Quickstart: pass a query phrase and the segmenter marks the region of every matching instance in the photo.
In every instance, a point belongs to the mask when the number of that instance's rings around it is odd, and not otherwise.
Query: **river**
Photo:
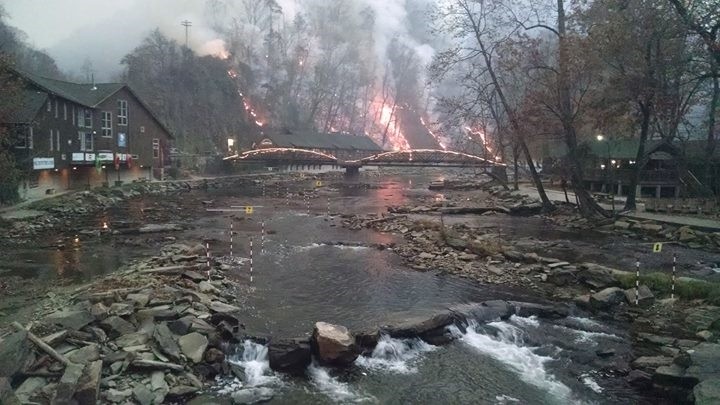
[[[299,193],[316,185],[312,178],[289,185],[291,197],[286,199],[286,184],[278,185],[269,180],[264,187],[185,192],[176,196],[147,197],[131,201],[80,223],[77,228],[100,227],[103,222],[116,229],[149,222],[180,222],[186,230],[164,234],[81,236],[76,244],[69,232],[48,236],[34,247],[13,249],[0,260],[0,270],[31,280],[37,290],[42,285],[58,283],[73,285],[110,271],[134,258],[150,256],[164,244],[176,241],[208,241],[211,254],[232,265],[231,276],[246,281],[247,288],[238,298],[248,336],[294,337],[308,336],[315,321],[337,323],[357,331],[433,313],[453,305],[495,299],[541,301],[529,291],[495,285],[484,286],[468,280],[431,271],[419,272],[406,267],[392,249],[377,249],[372,245],[397,243],[396,236],[367,230],[353,231],[341,227],[341,214],[381,213],[388,204],[404,204],[419,196],[442,199],[442,195],[427,190],[427,184],[442,175],[431,171],[411,175],[376,177],[365,183],[327,182],[308,205]],[[232,349],[231,363],[244,372],[242,378],[220,380],[201,400],[229,403],[231,394],[241,391],[256,399],[267,399],[272,403],[435,403],[542,404],[634,402],[639,398],[613,375],[598,372],[589,365],[598,350],[627,353],[631,347],[623,325],[600,322],[581,313],[557,322],[513,316],[510,320],[452,330],[458,339],[449,345],[437,348],[419,341],[383,338],[372,356],[359,358],[350,370],[338,371],[312,364],[305,380],[286,377],[269,370],[266,347],[248,340]],[[506,233],[570,241],[576,235],[532,219],[492,216],[464,220],[485,221],[485,226],[502,228]],[[23,310],[33,297],[21,294],[4,302],[5,322]],[[230,211],[207,211],[253,205],[253,214],[246,214],[243,207]],[[253,244],[252,283],[249,263],[251,239]],[[234,232],[230,258],[230,223],[232,218]]]

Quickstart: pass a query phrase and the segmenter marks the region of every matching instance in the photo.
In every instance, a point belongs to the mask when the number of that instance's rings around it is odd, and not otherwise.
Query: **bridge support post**
[[[345,169],[345,178],[349,178],[350,179],[359,177],[359,172],[360,166],[346,166]]]

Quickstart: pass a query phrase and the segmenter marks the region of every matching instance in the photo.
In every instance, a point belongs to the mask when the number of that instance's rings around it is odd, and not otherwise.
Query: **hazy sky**
[[[136,2],[135,0],[0,0],[9,16],[9,23],[28,34],[30,43],[41,49],[50,48],[69,37],[82,27],[92,24],[93,18],[98,17],[102,19],[133,6]]]

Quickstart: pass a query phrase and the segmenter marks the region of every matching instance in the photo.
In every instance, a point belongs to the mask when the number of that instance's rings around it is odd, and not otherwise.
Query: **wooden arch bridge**
[[[270,165],[332,165],[345,168],[348,174],[356,174],[362,166],[452,167],[475,167],[490,168],[505,167],[505,164],[461,152],[430,149],[415,149],[385,152],[354,160],[346,160],[342,161],[330,154],[305,149],[289,148],[266,148],[251,150],[224,158],[227,160],[241,162],[261,162]]]

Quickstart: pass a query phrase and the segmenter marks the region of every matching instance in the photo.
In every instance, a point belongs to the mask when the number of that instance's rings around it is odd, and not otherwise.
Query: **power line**
[[[192,22],[188,20],[183,20],[182,22],[181,20],[181,25],[185,27],[185,46],[188,47],[188,33],[189,29],[192,25]]]

